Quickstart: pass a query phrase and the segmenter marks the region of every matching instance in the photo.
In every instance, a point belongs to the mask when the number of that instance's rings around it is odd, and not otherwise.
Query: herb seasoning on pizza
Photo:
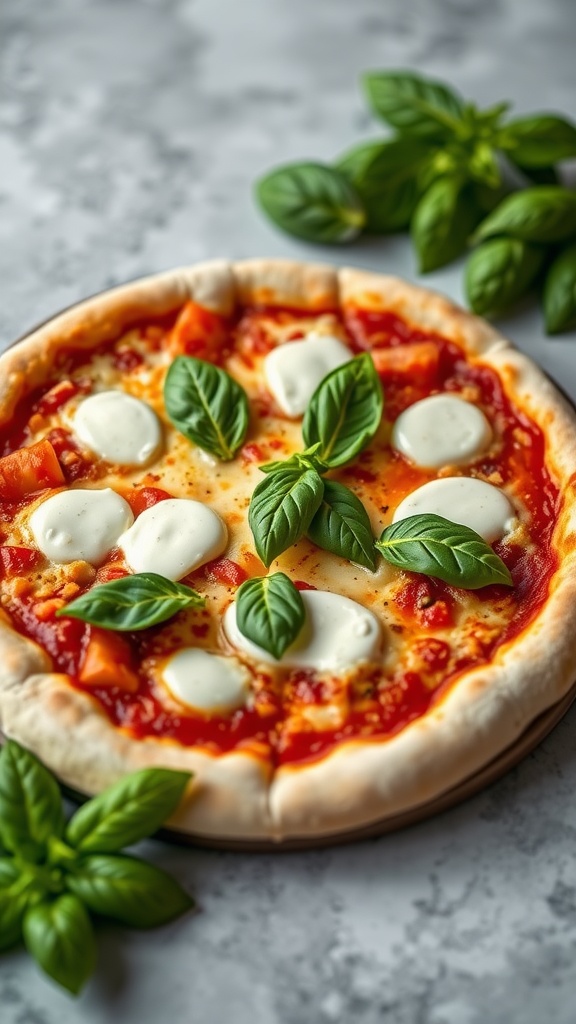
[[[28,746],[75,788],[94,793],[135,767],[161,765],[194,771],[193,796],[174,822],[191,834],[246,839],[326,835],[385,818],[431,799],[464,779],[511,744],[535,717],[569,690],[576,666],[570,637],[575,618],[574,483],[576,476],[576,426],[573,411],[537,368],[484,323],[431,293],[381,275],[280,261],[205,264],[152,278],[104,294],[58,316],[0,359],[1,622],[0,718],[4,732]]]

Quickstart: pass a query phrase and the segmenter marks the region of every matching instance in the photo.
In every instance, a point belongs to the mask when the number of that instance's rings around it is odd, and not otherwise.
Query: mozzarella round
[[[278,662],[271,654],[248,639],[240,631],[237,624],[235,603],[231,604],[225,612],[223,623],[226,636],[232,645],[255,659],[266,663],[309,668],[322,672],[338,672],[377,657],[382,644],[382,629],[379,621],[373,613],[352,599],[326,591],[303,591],[301,595],[306,613],[305,623],[298,637]]]
[[[287,416],[298,417],[303,415],[315,390],[328,373],[352,359],[352,354],[345,344],[336,337],[311,332],[304,339],[281,344],[269,353],[264,360],[264,372],[268,386],[277,404]]]
[[[468,462],[482,453],[488,446],[492,438],[492,431],[489,423],[483,412],[474,405],[456,396],[445,394],[438,394],[417,402],[400,414],[393,427],[391,439],[392,447],[407,457],[412,462],[425,468],[439,468],[446,465],[460,465]]]
[[[249,676],[247,670],[234,658],[217,655],[199,648],[183,648],[170,657],[164,665],[161,674],[162,680],[174,698],[191,708],[210,714],[231,712],[246,705],[249,692]]]
[[[118,538],[118,544],[133,572],[154,572],[174,581],[181,579],[194,569],[219,555],[227,545],[227,529],[221,518],[209,507],[198,501],[174,498],[165,500],[142,512],[131,527]]]
[[[119,465],[144,465],[157,455],[162,444],[162,428],[157,415],[148,404],[122,391],[112,390],[98,393],[86,398],[78,407],[71,421],[72,428],[83,444],[102,458]]]
[[[455,523],[466,526],[478,533],[489,544],[494,543],[516,527],[516,515],[515,510],[508,498],[499,488],[478,479],[465,477],[449,477],[428,482],[408,495],[397,508],[393,517],[393,522],[397,522],[410,516],[424,514],[435,514]]]
[[[109,488],[99,490],[77,489],[60,492],[50,497],[34,510],[29,519],[29,525],[38,548],[51,561],[62,564],[77,560],[84,560],[96,565],[100,564],[115,545],[119,537],[132,523],[134,518],[129,505],[121,496]]]

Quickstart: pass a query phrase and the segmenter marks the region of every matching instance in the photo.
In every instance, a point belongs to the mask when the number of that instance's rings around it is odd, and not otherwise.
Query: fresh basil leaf
[[[321,548],[373,571],[376,569],[376,561],[373,536],[369,517],[363,505],[356,495],[345,486],[335,481],[325,480],[322,502],[311,523],[308,532],[309,538]]]
[[[369,353],[363,353],[329,373],[322,381],[312,396],[304,417],[302,429],[305,444],[309,446],[320,443],[319,456],[328,467],[333,468],[350,461],[370,443],[380,426],[384,404],[382,386]]]
[[[96,855],[84,856],[75,868],[66,875],[66,886],[91,912],[113,919],[133,928],[153,928],[165,924],[194,907],[194,902],[174,878],[155,866],[128,855]]]
[[[547,273],[544,286],[543,300],[546,328],[548,334],[557,334],[572,327],[576,326],[576,241],[563,250],[554,260]]]
[[[29,899],[27,892],[18,888],[21,876],[21,870],[13,858],[2,857],[0,861],[0,951],[8,949],[20,940],[22,933],[22,921]]]
[[[538,243],[549,243],[560,242],[568,238],[576,232],[576,194],[560,187],[550,186],[538,186],[511,194],[481,223],[476,233],[476,239],[480,240],[499,235],[507,235],[524,241]]]
[[[556,163],[576,156],[576,125],[557,115],[538,114],[514,120],[507,123],[503,131],[500,144],[509,154],[513,161],[523,168],[547,168]]]
[[[361,200],[345,175],[336,169],[319,163],[304,162],[284,165],[272,171],[257,182],[256,193],[260,205],[269,218],[285,232],[311,242],[330,244],[350,241],[358,235],[364,226],[366,217]]]
[[[295,453],[288,458],[283,460],[279,460],[263,464],[259,467],[260,471],[266,474],[274,473],[281,469],[287,468],[312,469],[316,470],[319,474],[323,474],[330,467],[317,455],[323,445],[319,442],[301,452]]]
[[[509,570],[488,544],[475,531],[436,515],[424,514],[409,517],[391,525],[384,530],[376,546],[386,560],[398,568],[432,576],[452,585],[466,589],[477,589],[493,583],[513,586]]]
[[[493,189],[498,189],[502,183],[502,177],[495,150],[492,145],[483,139],[479,139],[473,144],[467,163],[468,176],[474,180]]]
[[[487,315],[502,311],[510,306],[528,291],[536,278],[545,258],[545,249],[526,242],[509,238],[494,238],[486,241],[471,253],[465,271],[465,288],[468,302],[472,310],[479,315]]]
[[[164,386],[164,397],[166,412],[172,423],[182,434],[205,451],[224,461],[232,460],[245,439],[249,418],[249,403],[245,391],[227,372],[211,363],[190,356],[178,356],[172,363],[167,373]]]
[[[366,212],[366,230],[372,233],[380,234],[398,231],[408,226],[420,193],[420,176],[424,166],[430,159],[430,147],[428,143],[418,138],[403,137],[387,141],[363,143],[344,154],[337,162],[337,166],[346,176],[358,192]]]
[[[84,853],[114,853],[154,833],[177,808],[183,796],[187,783],[191,777],[190,773],[160,768],[148,768],[129,774],[80,807],[69,822],[66,832],[66,841],[74,848]]]
[[[74,995],[78,994],[94,969],[96,961],[96,948],[92,926],[85,908],[76,896],[66,893],[53,900],[39,903],[26,910],[23,921],[23,936],[28,951],[47,974]]]
[[[305,618],[305,608],[299,591],[284,573],[278,572],[265,577],[253,578],[244,582],[239,589],[236,598],[236,612],[238,628],[245,637],[279,659],[296,639],[304,624]]]
[[[35,756],[14,741],[7,740],[0,756],[0,835],[5,849],[35,862],[42,858],[49,836],[62,835],[64,828],[64,817],[60,790],[54,778]]]
[[[458,257],[464,250],[471,234],[480,217],[480,213],[469,190],[463,188],[458,178],[442,177],[432,183],[418,203],[411,224],[411,232],[412,240],[418,255],[420,273],[426,273],[443,266]]]
[[[464,111],[464,102],[458,94],[442,82],[406,71],[370,72],[363,76],[363,82],[368,101],[374,112],[402,135],[413,135],[433,140],[442,141],[450,137],[456,129]]]
[[[258,555],[267,566],[285,550],[306,534],[312,519],[320,504],[324,488],[324,482],[316,470],[286,463],[271,472],[256,487],[250,503],[248,519]]]
[[[203,607],[205,600],[195,590],[154,573],[138,573],[96,586],[57,612],[57,616],[76,618],[107,629],[119,631],[141,630],[165,621],[184,609]]]

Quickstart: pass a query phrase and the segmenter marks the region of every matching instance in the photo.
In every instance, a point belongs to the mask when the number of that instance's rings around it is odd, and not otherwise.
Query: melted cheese
[[[123,552],[129,565],[134,572],[156,572],[172,580],[180,580],[194,569],[215,558],[224,550],[227,542],[227,529],[221,518],[212,509],[200,502],[184,499],[169,499],[143,511],[131,527],[118,538],[118,545]]]
[[[422,514],[435,514],[455,523],[469,527],[491,544],[500,539],[516,527],[515,510],[506,495],[499,488],[478,479],[463,477],[451,477],[431,481],[416,489],[401,502],[394,513],[393,523],[411,516]]]
[[[315,669],[320,672],[341,671],[377,657],[381,648],[382,634],[380,623],[374,614],[356,602],[339,594],[322,591],[304,591],[301,595],[305,606],[306,620],[300,634],[280,660],[281,664]],[[278,662],[271,654],[248,639],[240,632],[236,619],[236,608],[233,602],[224,615],[224,630],[231,644],[256,660],[273,664]]]
[[[110,390],[92,395],[80,403],[71,421],[72,428],[84,445],[101,457],[115,464],[125,466],[143,466],[159,454],[162,443],[162,429],[158,417],[147,403],[122,391]]]
[[[438,394],[417,402],[401,413],[394,424],[391,440],[392,447],[406,456],[412,463],[427,468],[439,468],[446,465],[460,465],[468,462],[482,453],[490,443],[492,436],[490,424],[480,409],[463,399],[447,394]]]
[[[161,671],[161,679],[175,699],[193,709],[211,714],[231,712],[246,705],[249,692],[249,675],[246,669],[234,658],[217,655],[199,648],[183,648],[171,656],[165,663]]]
[[[303,339],[279,345],[269,353],[264,361],[264,371],[267,383],[278,405],[287,416],[296,417],[303,415],[315,390],[327,374],[352,358],[352,353],[338,338],[312,332]]]
[[[30,530],[39,549],[51,561],[63,564],[78,560],[82,560],[97,565],[103,561],[120,536],[133,523],[133,515],[127,502],[111,488],[99,490],[78,489],[60,492],[48,498],[34,510],[29,521]]]

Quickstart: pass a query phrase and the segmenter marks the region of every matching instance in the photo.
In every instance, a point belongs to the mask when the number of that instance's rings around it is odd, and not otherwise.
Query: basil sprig
[[[304,417],[302,428],[304,441],[307,446],[319,445],[317,452],[319,458],[330,468],[341,466],[356,457],[373,438],[381,422],[384,405],[384,398],[381,382],[369,353],[363,353],[329,373],[322,381],[312,396]]]
[[[376,556],[372,531],[368,515],[361,501],[344,485],[334,480],[325,480],[322,501],[308,528],[308,538],[321,548],[366,568],[372,571],[376,571]]]
[[[22,940],[43,971],[71,993],[78,994],[96,966],[96,944],[90,916],[91,912],[136,928],[156,927],[182,914],[193,906],[192,899],[173,878],[157,867],[118,851],[154,833],[179,806],[191,773],[157,769],[146,769],[130,774],[81,807],[66,825],[58,786],[53,776],[35,756],[9,739],[0,754],[0,842],[4,852],[0,857],[0,950],[10,948]]]
[[[186,437],[205,451],[223,461],[231,461],[244,441],[248,427],[249,415],[248,398],[243,388],[224,370],[208,362],[190,356],[178,356],[172,363],[166,376],[164,387],[164,401],[167,414],[174,426]]]
[[[255,489],[250,503],[248,519],[258,555],[267,566],[285,550],[305,535],[322,500],[324,485],[322,478],[314,466],[293,458],[271,470]]]
[[[387,527],[376,543],[376,547],[387,561],[399,568],[432,576],[452,585],[466,589],[477,589],[493,583],[514,586],[509,570],[488,544],[473,530],[433,514],[423,514],[409,517]]]
[[[57,617],[72,617],[110,630],[123,631],[141,630],[165,621],[184,609],[204,607],[205,599],[190,587],[170,580],[156,573],[138,573],[96,586],[58,611]]]
[[[278,572],[268,576],[249,579],[240,586],[236,596],[236,619],[239,631],[248,639],[279,659],[296,639],[304,624],[305,618],[305,608],[299,591],[284,573]]]

